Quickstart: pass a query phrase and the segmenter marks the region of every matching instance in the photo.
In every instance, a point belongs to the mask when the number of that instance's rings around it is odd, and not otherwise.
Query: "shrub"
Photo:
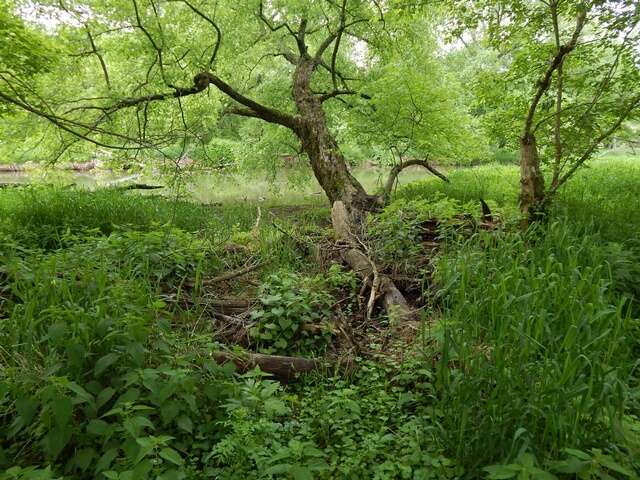
[[[279,274],[272,274],[260,288],[259,297],[260,307],[252,312],[251,317],[256,322],[250,331],[251,336],[256,340],[260,349],[267,353],[316,352],[325,348],[331,338],[333,330],[332,321],[332,312],[333,298],[327,291],[327,284],[318,278],[311,279],[284,272]]]

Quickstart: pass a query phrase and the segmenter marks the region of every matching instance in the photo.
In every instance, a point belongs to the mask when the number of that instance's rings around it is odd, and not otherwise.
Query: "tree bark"
[[[524,136],[520,141],[520,180],[521,186],[520,203],[520,207],[523,218],[521,224],[524,229],[528,228],[531,223],[539,219],[543,214],[543,206],[545,194],[544,181],[540,168],[536,139],[533,135]]]
[[[310,85],[311,76],[317,65],[313,59],[300,59],[294,75],[293,95],[298,112],[295,126],[293,130],[300,140],[304,151],[308,155],[311,167],[317,180],[332,204],[337,201],[342,201],[349,210],[355,209],[359,210],[372,211],[378,210],[383,205],[382,198],[368,194],[360,183],[351,173],[335,138],[329,130],[321,98],[312,92]]]
[[[558,2],[551,2],[549,5],[551,9],[555,28],[557,49],[554,57],[547,68],[544,74],[537,83],[537,87],[529,108],[520,142],[521,191],[520,198],[520,204],[522,216],[521,226],[524,230],[529,227],[531,223],[544,218],[548,197],[545,191],[544,179],[540,171],[540,165],[535,136],[534,119],[539,104],[545,94],[549,90],[554,72],[562,67],[564,60],[577,46],[579,38],[586,22],[586,10],[580,10],[577,15],[576,26],[572,36],[568,43],[560,46],[557,11]],[[555,144],[556,148],[555,159],[556,164],[559,164],[562,154],[560,133],[560,116],[562,96],[562,80],[560,83],[557,97],[556,113]],[[554,184],[559,183],[554,174]],[[562,73],[560,69],[560,78],[562,78]]]
[[[253,353],[242,355],[236,355],[226,352],[216,352],[212,355],[217,363],[222,364],[232,362],[240,373],[244,373],[258,366],[264,372],[271,374],[278,380],[285,383],[289,382],[295,379],[299,374],[308,373],[318,369],[321,364],[321,361],[299,357],[292,357],[272,355],[266,355]]]

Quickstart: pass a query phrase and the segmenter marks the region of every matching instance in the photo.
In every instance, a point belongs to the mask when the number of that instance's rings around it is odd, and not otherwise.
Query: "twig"
[[[207,284],[217,283],[235,278],[244,275],[253,271],[257,269],[263,265],[262,262],[257,262],[253,264],[236,270],[231,271],[210,279],[207,279]]]

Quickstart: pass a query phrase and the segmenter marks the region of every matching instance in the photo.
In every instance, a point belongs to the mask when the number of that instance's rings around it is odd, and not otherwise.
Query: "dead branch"
[[[256,270],[262,266],[262,262],[257,262],[247,266],[240,269],[234,270],[206,280],[206,284],[212,284],[233,279],[237,277],[241,276]]]
[[[217,352],[212,355],[216,362],[222,364],[232,362],[240,373],[244,373],[258,366],[264,372],[272,374],[278,380],[285,383],[292,381],[300,374],[309,373],[319,368],[321,363],[317,360],[300,357],[294,357],[270,355],[251,353],[241,355],[237,355],[227,352]]]
[[[352,220],[343,202],[336,201],[332,208],[331,216],[337,240],[344,246],[341,255],[343,259],[362,280],[372,279],[372,290],[374,302],[377,294],[382,295],[384,307],[388,315],[402,320],[415,318],[415,314],[402,294],[390,278],[384,275],[377,274],[373,260],[362,251],[361,244],[353,233]],[[367,306],[368,313],[370,308],[371,296]],[[373,285],[377,275],[378,285]]]

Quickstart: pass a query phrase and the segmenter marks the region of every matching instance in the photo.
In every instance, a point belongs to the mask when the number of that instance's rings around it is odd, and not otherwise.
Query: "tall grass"
[[[105,234],[112,232],[115,226],[125,226],[136,229],[148,230],[158,225],[169,224],[191,232],[199,232],[211,236],[225,234],[235,226],[239,229],[246,230],[255,222],[256,208],[251,205],[234,204],[222,206],[209,206],[182,200],[151,196],[144,196],[112,189],[100,189],[93,191],[44,187],[31,187],[21,190],[7,190],[0,193],[0,216],[3,230],[10,231],[33,243],[46,248],[54,248],[60,244],[61,235],[66,231],[76,232],[99,228]]]
[[[515,458],[524,452],[532,452],[540,460],[560,457],[565,448],[587,449],[626,442],[617,433],[630,402],[629,386],[636,359],[632,353],[637,347],[638,320],[631,317],[624,298],[617,296],[613,288],[612,259],[595,237],[575,235],[566,225],[554,223],[536,236],[524,237],[519,234],[480,235],[454,246],[438,260],[437,275],[445,307],[441,321],[444,337],[438,371],[442,432],[452,453],[472,471],[484,465]]]
[[[554,216],[589,231],[601,234],[606,240],[615,241],[635,240],[640,237],[640,159],[636,157],[624,157],[614,156],[596,159],[587,167],[582,169],[562,187],[554,201]],[[452,170],[449,174],[450,184],[431,177],[407,185],[398,190],[397,198],[410,199],[428,198],[439,192],[463,202],[485,200],[510,219],[518,216],[519,174],[518,167],[498,164],[490,164],[472,168]]]
[[[612,157],[594,162],[591,167],[582,170],[568,182],[560,193],[557,204],[557,212],[573,223],[590,226],[608,240],[615,241],[638,241],[640,237],[640,159],[636,157]]]

